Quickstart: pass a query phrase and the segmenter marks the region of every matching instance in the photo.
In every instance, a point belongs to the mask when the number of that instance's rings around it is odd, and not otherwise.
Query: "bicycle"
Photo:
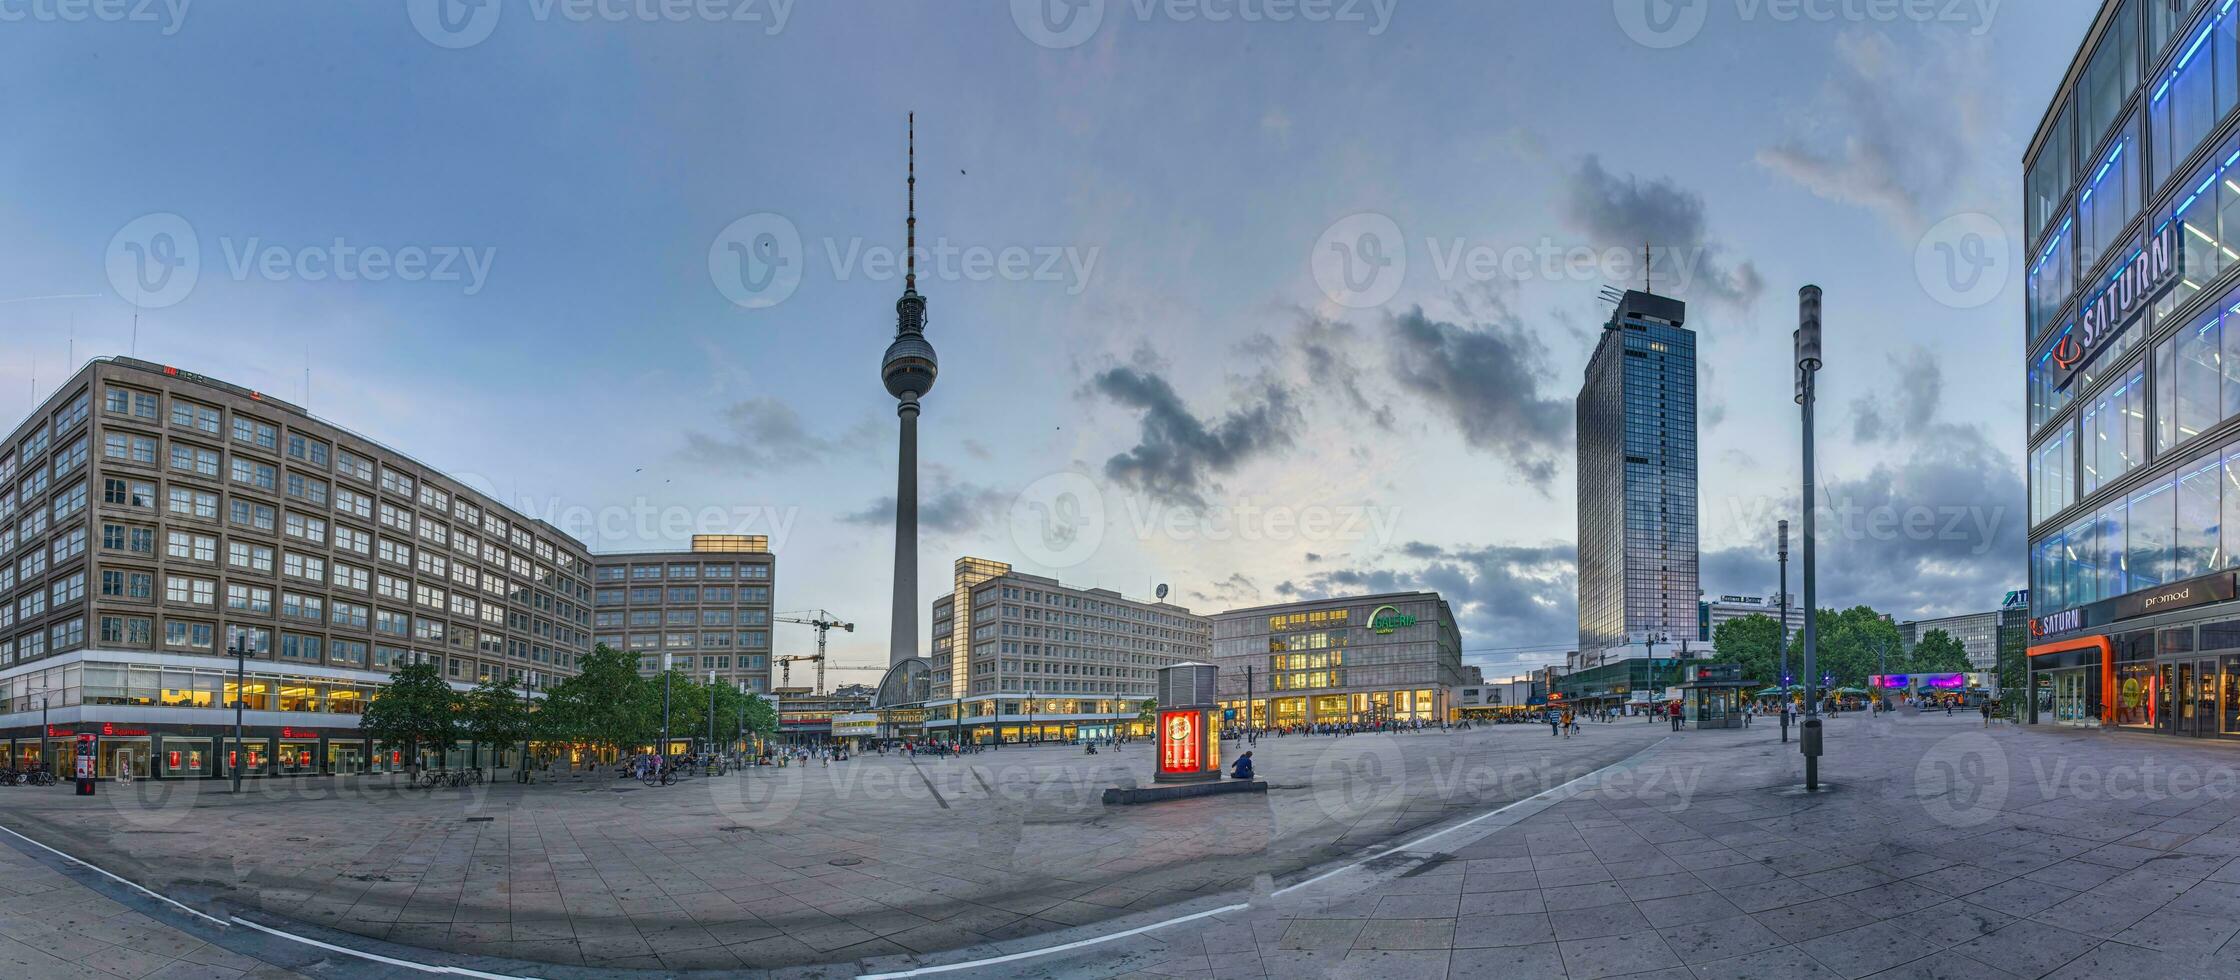
[[[671,766],[664,766],[656,770],[650,770],[640,779],[646,786],[666,786],[673,785],[676,781],[676,775],[675,768]]]

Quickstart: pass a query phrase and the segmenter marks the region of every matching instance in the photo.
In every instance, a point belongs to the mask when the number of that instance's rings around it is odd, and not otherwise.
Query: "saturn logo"
[[[2083,346],[2072,335],[2065,335],[2056,342],[2051,352],[2052,357],[2056,364],[2065,369],[2075,366],[2083,357],[2085,352]]]

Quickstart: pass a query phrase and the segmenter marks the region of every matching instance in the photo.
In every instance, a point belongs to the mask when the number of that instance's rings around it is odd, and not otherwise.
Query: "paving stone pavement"
[[[409,790],[381,777],[255,782],[238,798],[216,783],[105,785],[94,801],[27,787],[0,790],[0,822],[207,911],[245,911],[397,956],[418,949],[474,957],[480,969],[596,977],[626,972],[756,971],[808,967],[817,975],[844,976],[894,963],[1231,901],[1255,887],[1520,798],[1623,758],[1664,737],[1661,724],[1598,725],[1577,739],[1552,739],[1537,725],[1409,735],[1263,739],[1252,749],[1272,792],[1141,807],[1103,807],[1102,788],[1150,773],[1146,745],[1090,756],[1068,747],[1013,749],[946,760],[867,756],[834,766],[755,771],[656,789],[598,774],[525,788],[509,783],[463,790]]]
[[[1069,953],[950,974],[975,977],[1530,977],[1658,980],[1874,978],[1878,980],[2153,978],[2240,978],[2240,745],[2119,732],[1983,726],[1974,715],[1832,719],[1823,774],[1834,788],[1811,798],[1797,792],[1802,763],[1773,727],[1681,734],[1577,788],[1285,896],[1261,892],[1248,908]]]
[[[209,943],[98,892],[28,854],[0,844],[0,977],[14,980],[300,980],[303,974]]]

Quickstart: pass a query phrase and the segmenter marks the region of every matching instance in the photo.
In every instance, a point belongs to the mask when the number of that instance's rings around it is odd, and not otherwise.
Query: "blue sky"
[[[1822,377],[1822,479],[1829,489],[1822,596],[1911,616],[1986,609],[2022,581],[2019,158],[2096,5],[2075,0],[1952,8],[1963,20],[1875,21],[1866,6],[1691,0],[1693,34],[1641,34],[1643,0],[1478,4],[1081,3],[1081,43],[1037,29],[1034,3],[719,4],[497,2],[476,20],[423,21],[443,4],[200,3],[138,19],[62,21],[47,2],[0,26],[9,136],[0,148],[0,402],[19,414],[77,359],[133,347],[136,287],[113,259],[150,228],[184,230],[198,261],[190,289],[139,295],[137,353],[293,398],[312,408],[541,515],[580,518],[595,549],[667,546],[696,529],[777,534],[784,608],[826,607],[860,625],[835,641],[836,663],[884,663],[895,417],[876,375],[898,295],[904,114],[918,112],[920,243],[950,257],[920,274],[943,371],[922,420],[926,515],[921,598],[930,602],[962,553],[1140,596],[1161,581],[1199,612],[1354,589],[1436,587],[1457,603],[1472,661],[1499,675],[1572,641],[1570,407],[1611,279],[1631,286],[1642,241],[1658,250],[1658,289],[1686,298],[1701,347],[1704,588],[1712,592],[1771,592],[1770,523],[1797,510],[1787,338],[1803,282],[1827,289],[1829,369]],[[1346,293],[1311,263],[1382,218],[1406,267],[1366,292]],[[800,237],[778,290],[752,291],[724,242],[776,227]],[[1992,243],[1990,279],[1934,284],[1945,251]],[[1286,22],[1210,14],[1310,9]]]

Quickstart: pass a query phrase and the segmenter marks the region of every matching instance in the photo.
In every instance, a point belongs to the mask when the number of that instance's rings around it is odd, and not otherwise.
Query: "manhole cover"
[[[853,866],[863,863],[861,858],[847,857],[845,858],[838,858],[828,861],[828,865],[839,867],[844,867]]]
[[[466,822],[491,822],[495,819],[490,816],[481,816],[479,817],[472,817],[466,818]]]
[[[306,842],[310,841],[310,838],[306,837],[287,837],[285,841],[294,842]]]

